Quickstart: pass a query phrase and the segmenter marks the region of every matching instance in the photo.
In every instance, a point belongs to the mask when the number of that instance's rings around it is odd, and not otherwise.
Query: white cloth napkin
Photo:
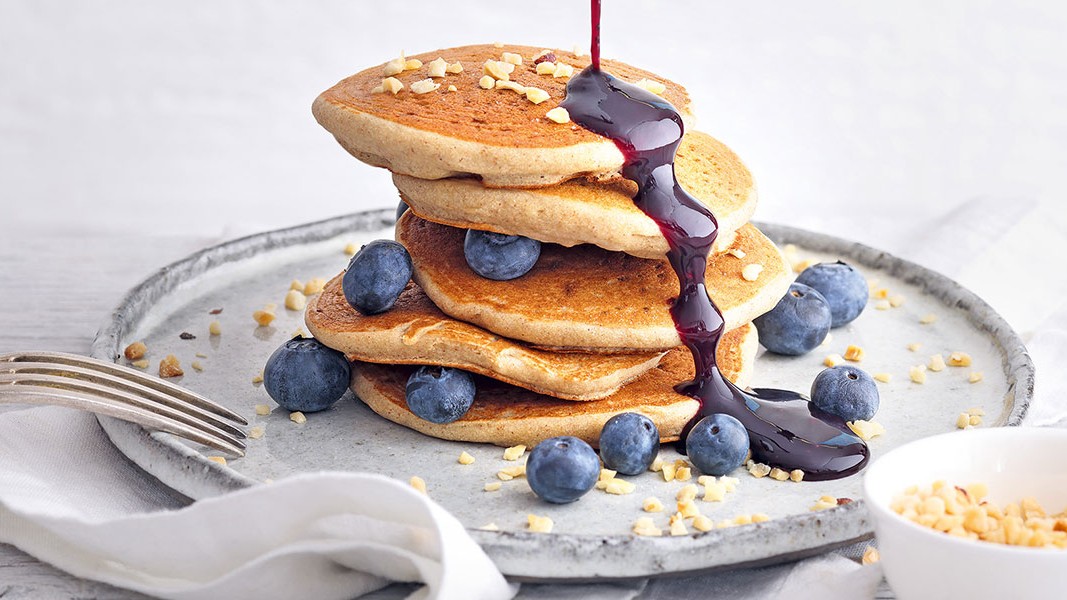
[[[91,415],[48,406],[0,414],[0,539],[70,573],[164,598],[353,598],[396,581],[425,583],[412,597],[501,599],[513,597],[515,591],[452,515],[408,485],[375,474],[321,473],[294,477],[183,506],[184,501],[124,459],[103,434]]]

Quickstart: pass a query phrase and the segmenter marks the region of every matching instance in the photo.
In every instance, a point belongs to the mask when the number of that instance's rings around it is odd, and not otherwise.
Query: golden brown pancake
[[[384,77],[383,65],[374,66],[343,80],[320,95],[312,105],[315,117],[351,154],[370,164],[426,180],[463,175],[479,175],[486,185],[496,187],[533,187],[550,185],[582,175],[616,178],[624,157],[613,142],[570,122],[559,125],[544,116],[564,98],[567,78],[537,74],[533,59],[543,51],[542,47],[477,45],[431,51],[411,57],[423,61],[423,67],[395,75],[405,86],[399,93],[371,93]],[[478,85],[486,59],[500,60],[504,52],[518,53],[524,60],[509,76],[510,81],[547,91],[551,98],[535,105],[522,94],[506,89],[483,89]],[[625,81],[654,80],[667,85],[663,96],[685,116],[689,113],[690,98],[680,85],[618,61],[602,60],[602,68]],[[411,83],[428,78],[428,62],[440,57],[449,63],[461,62],[464,71],[435,79],[441,88],[423,95],[412,92]],[[589,65],[589,57],[577,57],[571,51],[554,50],[558,62],[573,66],[576,73]],[[453,84],[457,91],[447,91]]]
[[[607,354],[553,353],[495,335],[483,329],[448,317],[433,304],[416,284],[410,283],[391,310],[367,317],[350,306],[344,296],[339,275],[329,282],[321,293],[309,301],[304,318],[312,335],[327,346],[345,353],[350,360],[391,364],[435,365],[454,367],[497,379],[544,394],[565,399],[585,401],[603,398],[655,366],[662,356],[661,352]]]
[[[405,201],[419,217],[442,224],[523,236],[568,247],[587,242],[608,250],[625,252],[638,257],[662,259],[667,254],[668,246],[658,226],[632,203],[637,190],[636,183],[624,179],[608,183],[579,179],[552,186],[533,189],[487,188],[474,178],[421,179],[394,173],[393,180]],[[686,134],[675,157],[675,172],[682,186],[712,211],[719,223],[719,233],[712,251],[718,253],[733,244],[736,231],[750,219],[756,205],[756,190],[751,174],[737,155],[719,141],[704,133],[694,131]]]
[[[407,211],[397,223],[397,239],[409,250],[414,266],[414,279],[441,310],[456,319],[477,325],[502,336],[552,348],[571,347],[593,351],[662,350],[682,344],[668,310],[679,289],[678,279],[668,262],[644,259],[587,245],[565,248],[545,243],[537,263],[529,273],[509,281],[494,281],[480,277],[467,266],[463,251],[464,230],[425,221]],[[744,259],[728,253],[712,256],[705,274],[710,295],[724,315],[727,330],[736,328],[774,307],[787,290],[793,275],[779,249],[751,224],[741,228],[733,248],[744,251]],[[742,277],[742,267],[755,263],[764,267],[756,281],[748,281]]]
[[[659,365],[605,399],[589,402],[570,402],[546,396],[489,379],[478,379],[476,396],[472,407],[463,418],[449,424],[435,424],[415,416],[407,407],[405,399],[405,384],[414,367],[355,363],[353,367],[352,388],[358,397],[377,413],[385,418],[430,436],[451,440],[487,443],[503,446],[522,444],[532,446],[544,439],[560,435],[574,435],[596,446],[604,423],[614,415],[624,412],[640,412],[654,421],[664,442],[677,440],[683,427],[695,415],[700,405],[697,401],[674,391],[674,386],[694,377],[691,354],[683,348],[675,348],[664,357]],[[718,363],[724,375],[742,388],[747,385],[758,346],[756,330],[750,323],[724,335],[717,354]]]

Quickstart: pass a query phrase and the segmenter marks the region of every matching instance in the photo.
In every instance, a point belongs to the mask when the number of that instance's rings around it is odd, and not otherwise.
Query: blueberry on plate
[[[537,496],[548,502],[562,504],[576,500],[593,488],[599,477],[600,469],[600,462],[596,453],[589,444],[580,439],[570,436],[560,436],[547,439],[541,442],[531,451],[526,464],[526,478],[531,488]]]
[[[830,329],[832,318],[830,307],[826,300],[819,292],[804,284],[792,283],[788,291],[772,310],[752,320],[758,331],[760,343],[772,353],[787,355],[799,355],[807,353],[823,342]]]
[[[846,421],[869,420],[874,417],[879,407],[880,399],[876,383],[867,372],[852,366],[842,365],[823,370],[814,380],[811,389],[811,400],[819,409],[838,416]]]
[[[869,286],[863,275],[844,262],[838,261],[834,263],[819,263],[807,268],[795,280],[816,290],[828,301],[832,316],[831,327],[836,328],[851,322],[860,315],[866,306],[869,296]]]
[[[402,292],[412,276],[412,261],[406,249],[399,243],[389,240],[375,240],[361,248],[352,258],[342,278],[342,288],[346,299],[350,305],[365,315],[377,314],[390,309]]]
[[[350,377],[350,365],[343,353],[330,348],[313,338],[296,337],[287,341],[272,353],[264,367],[263,382],[268,395],[282,407],[289,411],[316,412],[330,407],[340,399],[348,388]]]
[[[702,418],[690,431],[686,440],[686,452],[691,462],[706,474],[716,476],[726,475],[741,465],[747,455],[750,445],[749,435],[744,426],[735,418],[727,414],[715,413]]]
[[[600,457],[606,467],[626,475],[636,475],[647,470],[657,455],[660,447],[660,438],[658,429],[652,420],[639,413],[628,412],[615,415],[605,423],[600,434],[599,441]]]
[[[469,229],[466,234],[464,244],[464,253],[467,263],[474,272],[485,278],[502,281],[518,278],[531,270],[540,256],[541,243],[535,239],[514,235],[508,235],[485,231]]]
[[[440,424],[456,421],[466,414],[474,400],[476,388],[473,376],[468,372],[455,368],[436,366],[421,366],[409,376],[405,389],[408,408],[417,416],[427,421]]]

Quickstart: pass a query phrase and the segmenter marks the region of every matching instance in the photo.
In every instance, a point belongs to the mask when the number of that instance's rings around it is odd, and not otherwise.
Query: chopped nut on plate
[[[553,520],[546,516],[539,516],[532,514],[528,514],[528,531],[540,533],[550,533],[554,526]]]
[[[303,413],[299,411],[294,411],[290,413],[289,418],[291,421],[297,424],[302,424],[306,423],[307,419]]]
[[[142,341],[138,341],[132,343],[125,348],[124,355],[128,360],[133,361],[138,360],[144,357],[147,351],[147,347]]]
[[[175,355],[170,354],[160,361],[158,373],[161,378],[170,378],[184,375],[184,372],[181,367],[178,359]]]
[[[513,461],[517,460],[522,457],[526,450],[526,445],[517,445],[504,449],[503,456],[504,460]]]

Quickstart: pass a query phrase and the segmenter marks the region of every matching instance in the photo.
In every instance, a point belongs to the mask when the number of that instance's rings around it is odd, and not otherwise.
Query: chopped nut
[[[148,368],[150,364],[147,359],[141,359],[132,362],[131,365],[137,368],[144,369]]]
[[[751,523],[760,523],[765,522],[770,520],[770,517],[764,513],[753,513],[751,516]]]
[[[664,481],[669,482],[675,480],[676,465],[668,463],[663,463],[661,470]]]
[[[631,493],[636,490],[636,485],[631,482],[622,479],[614,478],[607,482],[605,489],[605,492],[615,495],[623,495]]]
[[[264,379],[264,375],[263,371],[261,371],[251,379],[253,384],[257,384],[262,383]]]
[[[493,44],[495,48],[503,48],[504,46],[504,44],[500,42],[494,42],[494,44]]]
[[[165,378],[177,377],[185,374],[181,367],[179,361],[175,355],[171,354],[168,355],[160,362],[158,372],[160,377]]]
[[[926,381],[926,371],[927,367],[924,365],[917,365],[909,368],[909,376],[912,382],[919,384],[924,384]]]
[[[733,525],[747,525],[753,523],[752,515],[743,514],[736,516],[733,520]]]
[[[467,452],[463,450],[458,458],[458,463],[464,465],[469,465],[475,463],[475,458]]]
[[[635,82],[635,85],[655,94],[662,96],[666,89],[666,84],[645,78]]]
[[[887,373],[876,373],[872,375],[876,381],[884,383],[889,383],[891,379],[891,375]]]
[[[454,62],[456,63],[451,63],[446,66],[446,73],[451,74],[455,74],[462,73],[464,69],[460,62]]]
[[[478,528],[479,530],[488,531],[499,531],[499,527],[493,522],[484,525]]]
[[[511,461],[516,461],[526,452],[526,445],[517,445],[504,449],[503,456],[504,460]]]
[[[221,465],[226,466],[227,462],[226,458],[221,456],[207,456],[207,460],[214,462]]]
[[[888,298],[889,305],[895,308],[902,306],[904,304],[905,300],[904,296],[900,295],[894,295]]]
[[[598,477],[598,482],[606,483],[611,480],[615,478],[617,471],[609,469],[601,468]]]
[[[676,494],[676,500],[680,502],[695,499],[699,490],[698,486],[694,484],[687,484],[680,489]]]
[[[258,439],[262,438],[265,433],[265,428],[262,426],[254,426],[249,429],[248,434],[249,439]]]
[[[527,87],[525,91],[527,99],[536,105],[549,99],[550,97],[549,93],[539,88]]]
[[[789,479],[794,482],[799,482],[803,481],[805,474],[803,470],[799,469],[795,469],[789,472]]]
[[[512,467],[508,467],[500,470],[497,474],[498,478],[504,481],[508,481],[517,477],[525,476],[525,464]]]
[[[532,514],[528,514],[528,530],[532,532],[543,533],[549,533],[552,531],[554,524],[551,518],[544,516],[537,516]]]
[[[191,366],[194,370],[198,372],[202,372],[203,370],[203,365],[198,361],[193,361],[192,363],[191,361]]]
[[[383,74],[387,77],[401,73],[405,70],[405,60],[403,56],[388,61],[383,67]]]
[[[484,89],[493,89],[495,86],[495,82],[494,78],[489,75],[483,75],[479,80],[479,86]]]
[[[293,338],[298,338],[296,337],[302,338],[311,337],[304,331],[303,327],[299,327],[293,331],[290,337]]]
[[[513,81],[495,81],[495,89],[508,89],[516,92],[521,94],[525,94],[527,90],[525,86]]]
[[[484,485],[483,489],[487,492],[493,492],[497,491],[501,489],[503,484],[499,480],[494,482],[489,482]]]
[[[262,310],[258,310],[253,313],[253,318],[258,326],[269,326],[275,318],[273,311]]]
[[[642,507],[645,512],[663,512],[664,506],[660,500],[654,497],[648,497],[642,502]]]
[[[887,299],[889,295],[889,290],[886,288],[877,288],[872,291],[872,296],[879,299]]]
[[[574,72],[574,66],[564,63],[557,62],[554,69],[553,74],[553,78],[568,78],[572,76]]]
[[[137,341],[127,346],[124,351],[124,356],[131,361],[138,360],[144,357],[147,351],[146,345],[142,341]]]
[[[865,357],[865,353],[862,347],[853,345],[849,345],[846,350],[843,356],[846,360],[853,362],[860,362]]]
[[[709,531],[714,528],[714,521],[710,518],[704,515],[700,515],[695,517],[692,523],[693,528],[699,531],[704,532]]]
[[[221,323],[216,320],[209,323],[208,329],[211,336],[217,336],[221,335]]]
[[[862,561],[861,561],[863,565],[868,565],[876,563],[880,561],[880,555],[877,549],[873,546],[868,546],[865,550],[862,557]]]
[[[416,70],[422,67],[423,63],[418,59],[407,59],[404,64],[404,70]]]
[[[523,65],[523,60],[521,55],[516,53],[507,52],[503,52],[501,57],[501,61],[515,65]]]
[[[823,364],[828,367],[834,367],[842,364],[845,362],[843,357],[839,354],[831,354],[824,357]]]
[[[421,80],[411,83],[411,91],[414,93],[419,95],[431,92],[439,89],[441,84],[434,82],[431,78]]]
[[[972,371],[969,375],[968,379],[969,383],[977,383],[983,380],[984,376],[982,372]]]
[[[720,502],[724,501],[727,491],[726,485],[720,481],[709,480],[704,482],[704,493],[703,500],[707,502]]]
[[[837,499],[832,496],[825,495],[820,497],[810,509],[812,511],[823,510],[838,507]]]
[[[699,508],[690,500],[679,500],[677,503],[678,514],[682,515],[685,518],[694,518],[700,514]]]
[[[922,343],[911,343],[907,345],[907,349],[910,351],[915,352],[919,351],[922,347]]]
[[[445,77],[447,70],[447,63],[443,58],[439,57],[427,64],[429,77],[434,78]]]
[[[882,299],[883,300],[877,300],[874,305],[876,310],[887,310],[891,308],[890,301]]]
[[[798,273],[802,272],[812,265],[817,264],[818,261],[811,259],[806,259],[801,261],[800,261],[793,264],[793,268],[794,272]]]
[[[653,472],[657,472],[662,471],[662,469],[664,462],[661,457],[657,456],[653,461],[649,468],[649,470]]]
[[[359,249],[354,243],[349,243],[344,247],[343,252],[348,256],[354,256]]]
[[[400,80],[393,77],[385,77],[379,85],[372,89],[372,93],[383,93],[387,91],[395,95],[405,86]]]
[[[286,309],[293,310],[303,310],[306,306],[306,296],[300,291],[293,289],[291,289],[286,295],[284,302]]]
[[[572,52],[575,57],[582,57],[586,55],[586,51],[579,45],[575,44],[573,47]]]
[[[293,279],[290,284],[290,290],[295,290],[299,291],[303,289],[303,283],[296,279]]]
[[[688,531],[683,520],[680,515],[675,515],[680,518],[672,518],[669,524],[669,531],[671,536],[683,536],[688,535]]]
[[[777,467],[773,467],[769,475],[771,478],[780,481],[786,481],[790,478],[789,472],[786,471]]]
[[[325,286],[326,280],[322,278],[313,278],[306,283],[303,290],[303,293],[306,297],[321,292]]]
[[[289,418],[291,421],[297,424],[302,424],[306,423],[307,419],[305,415],[300,411],[294,411],[290,413]]]
[[[416,476],[412,476],[409,480],[409,485],[424,495],[427,494],[427,488],[426,483],[422,477]]]
[[[536,64],[536,73],[539,75],[551,75],[554,73],[556,66],[554,62],[545,61]]]
[[[676,467],[675,476],[675,480],[680,481],[689,481],[692,477],[692,472],[690,467],[686,466]]]
[[[972,407],[966,411],[968,415],[975,416],[985,416],[986,413],[985,410],[980,407]]]
[[[981,425],[982,421],[981,417],[977,415],[971,415],[969,418],[969,425],[973,427],[977,427],[977,426]]]
[[[642,536],[661,536],[663,532],[660,528],[656,527],[652,518],[650,517],[639,517],[634,523],[632,529],[634,534]]]
[[[557,107],[550,110],[546,113],[546,117],[553,122],[561,124],[569,122],[570,120],[569,112],[564,107]]]
[[[747,469],[750,474],[757,478],[761,478],[766,476],[770,474],[771,470],[771,466],[761,463],[753,463]]]
[[[483,73],[491,77],[496,80],[509,80],[511,71],[508,68],[514,69],[514,65],[490,59],[483,64]]]
[[[920,324],[931,324],[937,321],[937,316],[934,314],[927,314],[920,318]]]
[[[952,352],[949,357],[947,363],[949,366],[956,367],[964,367],[971,366],[972,362],[972,359],[970,355],[964,352]]]
[[[885,433],[885,427],[874,421],[856,420],[847,422],[848,427],[859,437],[866,441]]]
[[[763,265],[756,263],[752,263],[744,266],[742,269],[742,277],[747,281],[756,281],[759,277],[763,270]]]
[[[454,92],[458,91],[458,90],[457,86],[453,85],[449,85],[446,90],[450,92]]]
[[[257,404],[254,408],[256,414],[260,416],[265,416],[271,414],[271,407],[266,404]]]
[[[928,367],[929,370],[935,372],[939,372],[943,370],[946,365],[943,357],[940,353],[938,354],[931,355],[930,360]]]

